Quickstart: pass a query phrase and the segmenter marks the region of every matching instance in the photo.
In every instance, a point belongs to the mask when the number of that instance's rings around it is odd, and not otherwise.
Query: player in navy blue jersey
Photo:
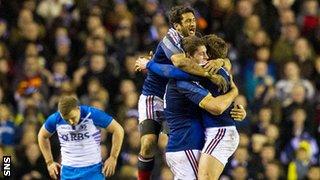
[[[90,106],[81,105],[79,106],[76,98],[68,96],[61,99],[58,104],[58,112],[51,114],[41,128],[38,135],[38,140],[40,148],[46,162],[50,176],[54,179],[91,179],[100,180],[105,179],[105,176],[110,176],[114,174],[118,157],[122,144],[124,135],[124,131],[120,124],[115,121],[111,116],[102,111]],[[112,146],[109,158],[102,165],[101,150],[100,146],[101,140],[101,132],[100,128],[105,128],[107,132],[112,133]],[[61,148],[61,155],[62,163],[61,172],[59,172],[60,164],[54,162],[51,151],[49,138],[57,131]]]
[[[203,147],[205,139],[204,134],[204,130],[202,126],[202,111],[198,106],[203,108],[212,113],[217,115],[222,112],[227,108],[228,108],[235,97],[238,93],[237,89],[232,83],[232,89],[226,94],[218,97],[214,97],[197,82],[174,80],[176,79],[170,79],[167,88],[165,98],[165,113],[167,122],[170,129],[166,155],[166,160],[176,179],[197,179],[198,163],[200,152]],[[186,56],[191,58],[199,64],[204,63],[208,58],[204,44],[204,41],[194,36],[192,37],[183,38],[183,47],[186,52]]]
[[[225,58],[227,51],[227,47],[224,41],[220,38],[214,35],[210,35],[203,38],[206,42],[206,46],[209,50],[208,53],[212,58],[219,57]],[[160,65],[151,61],[148,64],[148,69],[149,69],[163,76],[176,79],[183,79],[190,74],[184,72],[179,69],[175,68],[171,65],[164,65],[158,66]],[[220,119],[226,118],[228,122],[218,121],[217,124],[227,125],[230,121],[230,118],[233,118],[235,120],[243,120],[246,114],[245,111],[241,105],[235,106],[230,112],[231,106],[229,106],[228,110],[224,111],[226,107],[225,106],[217,107],[219,115],[221,113],[223,114],[220,116],[216,116],[216,119],[222,118]],[[204,85],[211,90],[213,96],[217,96],[221,93],[217,90],[219,89],[211,83],[205,80],[201,80],[203,86]],[[218,68],[217,70],[211,69],[221,75],[230,83],[230,78],[228,72],[223,68]],[[208,120],[207,116],[212,116],[208,112],[204,111],[202,116]],[[186,47],[183,49],[186,51],[190,51],[190,48]],[[234,151],[230,151],[224,154],[232,154]],[[232,145],[237,144],[236,138]],[[192,44],[192,41],[189,41],[189,43],[184,44]],[[231,66],[225,68],[230,70]],[[205,125],[209,124],[205,121]],[[231,120],[231,124],[234,122]],[[211,167],[210,165],[205,167]],[[221,61],[219,62],[222,65]],[[219,65],[215,66],[218,67]],[[189,38],[184,38],[187,39]]]
[[[149,71],[143,85],[142,93],[139,99],[139,103],[138,107],[139,113],[139,128],[141,136],[141,147],[138,158],[138,179],[143,180],[150,179],[151,172],[153,168],[154,160],[154,150],[156,146],[159,133],[160,133],[162,121],[164,120],[163,107],[163,97],[168,79],[160,76],[153,72]],[[193,61],[189,59],[179,58],[173,58],[175,54],[184,52],[183,51],[180,44],[181,38],[196,34],[196,21],[194,12],[191,8],[182,6],[177,6],[170,11],[169,18],[171,27],[166,35],[158,45],[152,60],[161,64],[172,64],[182,69],[191,74],[208,78],[213,82],[220,86],[225,87],[225,82],[221,76],[216,75],[212,75],[203,68]]]
[[[211,179],[218,180],[229,158],[235,151],[239,143],[239,135],[236,128],[234,119],[239,120],[244,120],[245,114],[241,118],[239,115],[242,107],[240,105],[240,109],[236,108],[233,112],[232,109],[232,105],[225,110],[217,115],[215,115],[207,111],[202,112],[203,125],[205,129],[205,137],[206,141],[201,153],[199,164],[199,179]],[[206,47],[208,47],[208,55],[212,58],[223,58],[227,56],[228,49],[226,44],[224,40],[214,35],[209,35],[202,38],[206,41]],[[224,94],[223,92],[219,92],[217,87],[209,81],[205,80],[200,83],[200,84],[207,89],[215,97],[220,96]],[[218,73],[222,75],[229,81],[231,78],[228,72],[222,68],[218,69]]]

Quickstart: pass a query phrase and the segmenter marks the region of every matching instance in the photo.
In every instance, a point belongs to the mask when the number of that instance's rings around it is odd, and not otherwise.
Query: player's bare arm
[[[230,60],[227,58],[219,58],[217,59],[211,60],[206,63],[204,67],[206,71],[210,72],[212,74],[216,74],[218,70],[222,67],[226,69],[229,73],[231,70],[231,66],[232,68]]]
[[[120,124],[117,121],[113,120],[112,121],[108,127],[106,128],[107,132],[111,133],[112,135],[112,146],[111,150],[110,157],[105,161],[103,169],[103,174],[108,177],[112,176],[114,174],[117,162],[118,157],[120,152],[123,141],[124,135],[124,131]]]
[[[199,104],[199,106],[214,115],[221,115],[231,104],[238,94],[238,89],[233,82],[232,80],[231,83],[231,90],[226,94],[220,96],[214,97],[209,93]]]
[[[38,137],[38,141],[40,149],[44,157],[50,177],[54,179],[58,179],[58,177],[61,165],[56,162],[54,162],[51,149],[50,140],[49,140],[52,134],[50,133],[42,126],[39,132]]]
[[[227,83],[222,76],[214,74],[211,73],[207,71],[197,63],[193,60],[187,57],[185,53],[181,53],[177,54],[174,54],[171,58],[172,61],[175,66],[181,69],[186,72],[194,75],[203,77],[208,78],[208,79],[219,87],[219,90],[221,90],[224,92],[226,92],[227,87]]]
[[[208,72],[198,64],[196,62],[189,58],[187,58],[185,53],[180,53],[172,55],[171,59],[173,64],[177,67],[191,74],[203,77],[207,77],[208,76]]]

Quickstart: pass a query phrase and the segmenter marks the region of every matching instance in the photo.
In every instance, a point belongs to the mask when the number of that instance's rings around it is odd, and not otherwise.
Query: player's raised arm
[[[124,131],[120,124],[116,121],[113,119],[106,129],[107,131],[108,132],[112,134],[112,146],[111,150],[110,157],[105,161],[103,169],[103,173],[108,177],[114,174],[118,157],[120,152],[124,136]]]
[[[58,179],[58,177],[60,169],[60,164],[54,162],[52,154],[50,141],[49,138],[51,137],[52,133],[49,132],[45,127],[46,126],[42,126],[38,134],[38,142],[41,152],[44,157],[45,161],[47,165],[47,168],[52,179]]]
[[[187,57],[185,53],[179,53],[171,56],[171,60],[174,65],[179,68],[183,70],[184,71],[197,76],[205,77],[209,77],[210,75],[206,70],[194,61],[191,59]]]

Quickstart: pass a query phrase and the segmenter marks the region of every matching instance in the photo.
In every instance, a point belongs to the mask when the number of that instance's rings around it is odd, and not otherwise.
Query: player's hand
[[[54,179],[58,179],[61,166],[59,163],[53,162],[51,164],[47,165],[47,167],[50,177]]]
[[[150,51],[148,56],[147,59],[151,59],[152,58],[154,54],[153,55],[153,51]]]
[[[237,121],[241,121],[245,119],[246,115],[246,112],[243,106],[241,105],[235,105],[233,109],[231,110],[230,114],[233,119]]]
[[[218,70],[222,67],[223,67],[224,63],[224,60],[219,58],[220,59],[211,60],[206,63],[204,67],[206,71],[207,71],[212,74],[216,74]]]
[[[106,176],[108,177],[112,176],[115,172],[116,165],[117,163],[117,159],[111,156],[105,161],[102,173]]]
[[[228,85],[226,80],[220,75],[214,74],[216,75],[211,75],[210,78],[211,82],[212,82],[218,86],[218,91],[221,92],[226,93],[228,89]]]
[[[138,72],[146,69],[147,67],[147,63],[151,60],[145,57],[140,57],[136,60],[135,65],[135,71],[139,71]]]

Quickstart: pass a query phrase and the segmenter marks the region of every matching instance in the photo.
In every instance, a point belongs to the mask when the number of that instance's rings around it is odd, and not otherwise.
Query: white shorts
[[[177,180],[184,180],[182,179],[188,180],[192,180],[197,179],[198,169],[198,164],[200,156],[200,151],[198,150],[185,150],[187,151],[167,152],[166,153],[166,161],[169,167],[174,175],[174,179]]]
[[[206,139],[204,147],[202,150],[202,153],[208,154],[216,158],[217,159],[225,166],[228,161],[229,157],[231,157],[237,148],[239,143],[239,135],[237,130],[235,126],[226,126],[228,127],[207,128],[205,131],[205,139]]]
[[[165,119],[164,116],[164,104],[162,99],[156,96],[148,95],[150,96],[148,96],[141,94],[139,100],[138,108],[139,116],[139,123],[147,119],[152,119],[162,124],[163,120]]]

